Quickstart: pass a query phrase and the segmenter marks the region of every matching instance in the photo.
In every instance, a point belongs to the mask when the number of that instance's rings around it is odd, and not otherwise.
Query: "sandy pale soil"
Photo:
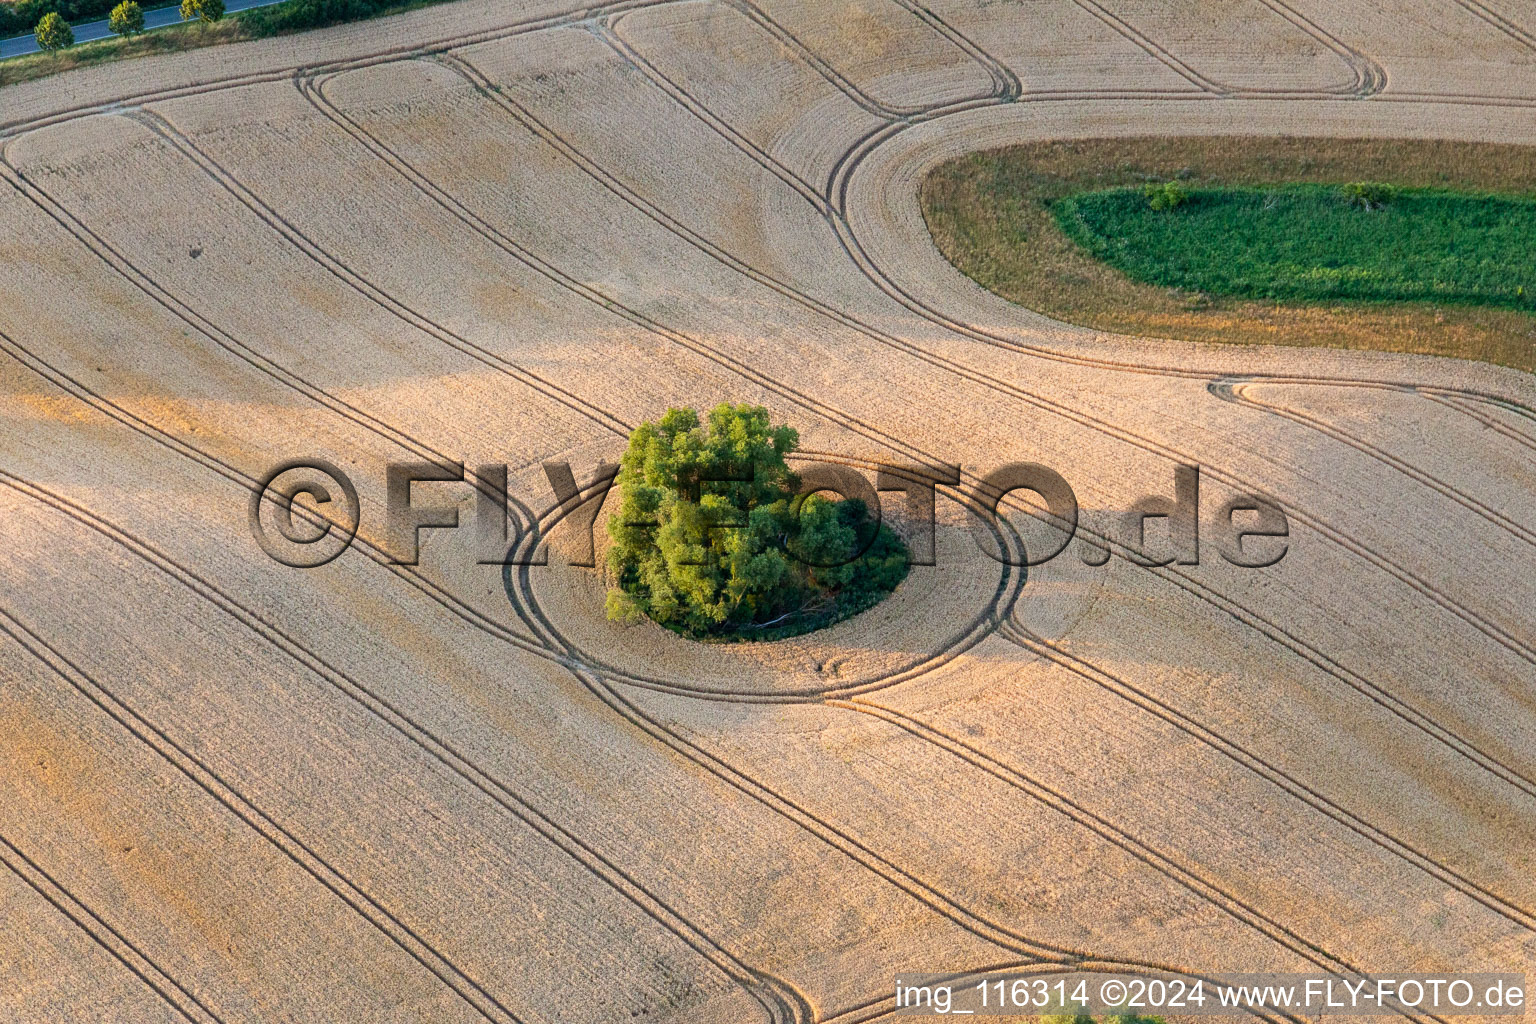
[[[895,973],[1069,966],[1178,972],[1536,970],[1536,382],[1510,370],[1394,354],[1216,348],[1103,335],[1052,322],[984,293],[951,268],[927,240],[915,193],[924,170],[967,150],[1025,140],[1155,132],[1405,136],[1536,143],[1536,10],[1520,0],[1347,1],[685,0],[609,5],[473,0],[367,25],[79,72],[0,93],[0,524],[0,1016],[9,1021],[865,1021],[887,1016]],[[567,459],[580,480],[621,453],[627,429],[675,403],[760,402],[801,429],[807,464],[961,464],[962,484],[939,488],[936,555],[880,607],[825,632],[773,645],[699,648],[650,626],[624,630],[602,619],[602,584],[558,527],[548,567],[478,565],[469,484],[418,484],[417,500],[458,507],[465,530],[424,532],[420,565],[395,565],[384,520],[386,465],[412,461],[507,466],[516,519],[557,518],[541,462]],[[1024,577],[979,553],[964,502],[986,472],[1018,460],[1053,466],[1076,488],[1085,536],[1114,542],[1108,565],[1086,566],[1077,547]],[[247,507],[271,467],[302,456],[342,466],[360,492],[361,532],[349,551],[317,570],[277,565],[252,540]],[[1143,496],[1171,494],[1176,463],[1200,465],[1206,536],[1199,564],[1144,568],[1127,560],[1118,515]],[[1290,519],[1289,553],[1269,569],[1236,569],[1217,554],[1215,511],[1238,492],[1266,493]],[[1007,527],[1040,538],[1023,491],[1005,505]]]

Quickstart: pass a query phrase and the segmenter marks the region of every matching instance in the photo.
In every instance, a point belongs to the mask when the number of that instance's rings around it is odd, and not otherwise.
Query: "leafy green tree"
[[[36,26],[35,37],[38,46],[45,51],[56,51],[74,45],[73,30],[58,12],[49,12],[42,17]]]
[[[870,606],[896,586],[907,572],[906,549],[891,531],[872,522],[863,502],[798,495],[799,481],[784,459],[799,443],[791,427],[772,424],[765,408],[726,403],[713,409],[704,423],[693,409],[671,408],[658,422],[642,424],[632,435],[617,478],[623,499],[607,528],[612,541],[607,564],[617,584],[608,595],[608,615],[629,623],[645,616],[688,635],[743,634],[772,627],[801,632]]]
[[[145,28],[145,20],[142,8],[135,0],[124,0],[111,10],[108,21],[108,28],[115,34],[122,37],[129,37],[143,32]]]
[[[225,14],[225,0],[181,0],[180,10],[181,18],[189,20],[195,18],[211,23],[220,20]]]

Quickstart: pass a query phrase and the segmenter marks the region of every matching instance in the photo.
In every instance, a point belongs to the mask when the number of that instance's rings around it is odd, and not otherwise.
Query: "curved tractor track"
[[[16,880],[174,1016],[193,1022],[323,1017],[327,986],[384,967],[469,1020],[568,1020],[559,985],[586,979],[589,1013],[619,1019],[641,1011],[603,976],[635,978],[657,1019],[863,1022],[892,1016],[891,973],[1118,971],[1197,978],[1238,970],[1530,969],[1501,960],[1536,933],[1536,898],[1517,850],[1472,857],[1428,818],[1481,798],[1521,837],[1536,797],[1536,768],[1506,752],[1536,730],[1527,693],[1536,665],[1530,617],[1467,596],[1463,579],[1533,564],[1528,482],[1470,483],[1390,428],[1269,398],[1272,386],[1422,404],[1452,431],[1475,424],[1507,466],[1531,465],[1536,391],[1522,375],[1403,357],[1228,352],[1096,336],[978,299],[911,229],[914,177],[969,141],[1091,134],[1099,114],[1164,112],[1207,131],[1249,122],[1273,132],[1315,103],[1324,129],[1404,131],[1428,104],[1474,119],[1458,130],[1530,142],[1520,99],[1501,99],[1449,66],[1444,94],[1393,94],[1390,68],[1293,3],[1255,2],[1350,70],[1348,84],[1262,88],[1222,79],[1196,36],[1153,39],[1129,7],[1073,0],[1078,13],[1145,55],[1148,86],[1056,87],[922,0],[864,4],[890,34],[876,66],[991,83],[934,103],[890,102],[858,46],[832,50],[795,2],[719,1],[777,49],[785,82],[843,103],[818,133],[838,141],[825,179],[797,170],[796,108],[770,111],[780,135],[724,114],[712,89],[672,70],[689,37],[639,42],[630,19],[687,18],[699,0],[626,0],[443,35],[440,20],[408,15],[385,48],[356,37],[331,59],[295,68],[258,45],[217,78],[165,83],[39,109],[0,125],[0,176],[50,255],[0,306],[6,445],[0,490],[23,530],[0,601],[0,633],[51,686],[11,727],[52,729],[50,716],[98,714],[182,781],[165,795],[192,833],[245,834],[303,877],[275,896],[298,915],[325,904],[385,942],[384,964],[335,961],[297,986],[281,962],[242,972],[203,958],[198,921],[224,898],[216,876],[152,924],[104,854],[59,846],[36,816],[79,812],[19,761],[17,798],[0,802],[0,860]],[[1328,744],[1280,752],[1258,734],[1263,678],[1225,680],[1252,693],[1214,704],[1196,699],[1092,604],[1060,640],[1037,633],[1025,612],[1053,576],[1007,568],[980,609],[930,607],[954,623],[930,649],[905,648],[868,613],[805,647],[822,668],[897,643],[885,667],[812,680],[786,661],[773,685],[698,678],[634,652],[567,592],[583,572],[560,564],[462,567],[430,545],[420,565],[399,563],[373,523],[332,567],[309,574],[273,569],[241,536],[265,467],[293,456],[263,434],[264,417],[304,416],[319,451],[364,473],[403,458],[456,469],[467,438],[422,412],[475,408],[449,377],[483,381],[505,400],[585,433],[504,442],[518,473],[581,448],[616,456],[633,424],[707,387],[766,401],[816,437],[801,457],[868,470],[882,459],[942,466],[958,437],[976,439],[946,506],[973,520],[985,471],[1022,453],[994,430],[998,415],[1032,423],[1046,449],[1080,450],[1114,476],[1131,453],[1200,466],[1222,488],[1266,494],[1299,527],[1294,546],[1358,593],[1387,595],[1431,624],[1392,635],[1366,615],[1345,644],[1291,592],[1179,565],[1150,566],[1095,584],[1101,593],[1182,611],[1242,649],[1264,650],[1315,708],[1350,708],[1336,741],[1428,804],[1409,814],[1340,777]],[[126,579],[161,582],[301,681],[308,712],[281,723],[297,744],[327,747],[331,699],[359,714],[378,772],[307,799],[365,812],[369,795],[431,800],[431,819],[495,821],[482,847],[410,838],[385,851],[316,834],[246,773],[261,755],[208,704],[205,733],[166,720],[125,648],[121,668],[84,625],[96,616],[169,651],[208,641],[162,625],[173,604],[134,613]],[[105,213],[88,140],[125,138],[125,118],[146,152],[196,172],[187,217],[233,202],[219,242],[263,256],[248,271],[318,283],[294,310],[366,309],[452,371],[423,385],[353,379],[344,342],[301,364],[239,308],[239,281],[220,299],[156,247],[123,237]],[[1214,811],[1206,778],[1244,780],[1305,833],[1269,836],[1283,891],[1227,864],[1075,774],[1117,770],[1114,752],[1088,751],[1080,768],[965,722],[975,708],[1018,718],[1065,677],[1105,696],[1128,731],[1168,729],[1189,815]],[[388,239],[430,280],[434,262],[490,258],[572,335],[563,343],[508,337],[487,297],[414,287],[336,230],[355,210],[318,213],[201,118],[201,107],[288,83],[304,103],[240,127],[286,148],[308,131],[338,166],[373,165],[354,186],[364,203],[385,178],[406,189],[432,236]],[[486,146],[540,146],[552,173],[595,186],[615,229],[601,251],[563,240],[559,198],[488,195],[470,146],[462,168],[435,162],[414,136],[459,116],[441,85],[363,110],[340,94],[349,73],[446,75],[507,129]],[[494,909],[474,929],[377,866],[379,856],[443,877],[528,846],[567,864],[579,899],[644,922],[654,959],[593,920],[535,924],[514,979],[481,965],[514,934]],[[620,137],[590,124],[632,100],[548,83],[611,72],[569,41],[584,37],[783,194],[740,198],[733,219],[712,219],[729,192],[700,183],[682,200],[641,165],[678,153],[673,121]],[[1312,481],[1342,451],[1378,467],[1417,512],[1485,538],[1466,565],[1426,564]],[[1013,861],[1043,867],[1016,886],[946,823],[934,843],[893,813],[913,787],[953,794],[955,784],[1041,825],[990,836]],[[66,266],[88,336],[109,309],[132,310],[118,344],[189,355],[220,384],[146,377],[138,351],[73,340],[38,297]],[[1142,382],[1148,404],[1183,401],[1211,436],[1247,425],[1304,453],[1217,445],[1210,459],[1132,400],[1109,411],[1084,390],[1123,378]],[[654,257],[625,247],[624,226],[669,245],[752,303],[711,295],[703,274],[660,305],[628,280]],[[1391,660],[1362,669],[1359,646],[1420,644],[1468,676],[1465,707]],[[613,737],[600,754],[542,752],[514,771],[518,714]],[[958,401],[944,430],[869,401],[865,388],[939,381]],[[567,510],[527,490],[507,497],[513,549],[526,557],[560,534]],[[663,359],[683,380],[627,374],[599,353],[611,337]],[[1402,894],[1447,906],[1440,938],[1391,927]],[[756,302],[808,338],[798,360],[740,339],[766,327]],[[1454,0],[1496,32],[1532,50],[1535,36],[1493,5]],[[208,530],[168,531],[178,497],[215,496]],[[1084,854],[1121,865],[1122,888],[1107,891],[1068,870]],[[1017,524],[1046,510],[1011,494],[997,545],[1022,551]],[[424,650],[395,658],[392,641],[426,620],[447,623]],[[1138,553],[1093,520],[1081,538],[1124,564]],[[62,578],[98,579],[100,608],[70,606]],[[1370,883],[1351,891],[1314,860],[1327,849]],[[407,1019],[411,1004],[382,985],[375,1019]],[[1090,922],[1043,909],[1072,898],[1102,901]],[[700,823],[657,844],[649,832],[704,808]],[[732,173],[703,147],[693,183]],[[93,569],[89,545],[102,544],[129,569]],[[523,47],[512,78],[490,66],[505,47]],[[499,499],[495,479],[463,475],[476,498]],[[321,629],[303,610],[320,604],[348,629]],[[1148,914],[1188,920],[1192,932],[1144,924]],[[209,417],[226,391],[239,428]],[[16,1020],[51,1008],[10,995]],[[803,359],[839,368],[841,394]],[[482,695],[516,692],[515,713]],[[358,478],[375,512],[381,485]],[[243,680],[206,679],[215,695]]]

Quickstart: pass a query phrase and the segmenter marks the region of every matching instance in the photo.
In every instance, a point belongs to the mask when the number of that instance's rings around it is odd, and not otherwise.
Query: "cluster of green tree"
[[[876,604],[904,579],[910,562],[905,544],[858,499],[828,500],[818,493],[805,494],[784,458],[798,446],[798,433],[788,426],[774,426],[762,407],[721,404],[702,423],[694,409],[672,408],[658,422],[642,424],[632,435],[617,478],[623,501],[607,527],[612,542],[607,563],[616,583],[608,598],[609,617],[630,623],[644,616],[693,638],[770,639],[818,629]]]

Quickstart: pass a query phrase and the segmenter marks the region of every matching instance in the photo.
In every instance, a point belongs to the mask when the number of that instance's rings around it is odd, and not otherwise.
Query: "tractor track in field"
[[[367,431],[442,469],[457,467],[457,460],[310,382],[200,315],[192,306],[139,267],[8,161],[6,141],[0,141],[0,178],[116,274],[199,335],[262,374]],[[487,496],[500,497],[489,484],[467,473],[470,483]],[[526,518],[532,518],[532,511],[523,506],[518,511]]]
[[[1346,550],[1397,579],[1530,664],[1536,665],[1536,647],[1511,631],[1467,607],[1426,580],[1297,505],[1268,497],[1287,514]],[[877,147],[865,142],[859,156],[847,162],[835,204],[838,214],[827,218],[844,243],[844,249],[870,283],[904,307],[935,324],[985,344],[1016,350],[1016,346],[1004,337],[946,315],[907,292],[873,260],[854,231],[847,215],[846,186],[860,163]],[[1188,454],[1092,416],[1081,413],[1003,381],[924,351],[917,357],[962,374],[986,388],[1008,394],[1040,409],[1062,416],[1176,463],[1194,463]],[[1240,491],[1254,490],[1250,483],[1235,475],[1215,468],[1210,476]],[[1345,387],[1358,383],[1379,387],[1386,382],[1315,378],[1310,381]],[[1159,369],[1115,366],[1135,372],[1160,374]],[[1255,379],[1289,380],[1282,376]],[[900,131],[904,126],[896,125],[890,131]]]
[[[521,1024],[521,1019],[378,900],[363,890],[313,849],[254,804],[193,753],[147,719],[8,612],[0,608],[0,629],[34,658],[241,821],[433,975],[485,1019],[500,1024]],[[0,481],[9,484],[15,479],[5,472]]]
[[[1536,531],[1502,513],[1431,472],[1424,470],[1354,433],[1311,413],[1254,397],[1248,393],[1248,384],[1239,380],[1227,380],[1210,385],[1209,390],[1218,397],[1243,407],[1256,409],[1271,415],[1288,420],[1354,449],[1383,464],[1424,487],[1431,489],[1476,515],[1510,536],[1528,545],[1536,545]]]
[[[1410,843],[1362,819],[1320,791],[1259,754],[1184,713],[1152,693],[1009,621],[1000,627],[999,636],[1063,668],[1162,721],[1353,832],[1476,901],[1522,929],[1536,931],[1536,912],[1486,887],[1441,861],[1425,854]]]
[[[63,917],[120,964],[180,1017],[192,1024],[224,1024],[223,1020],[116,928],[88,906],[7,837],[0,835],[0,862]],[[9,616],[0,610],[0,629],[26,648],[26,642],[11,632]]]
[[[893,106],[875,99],[789,30],[749,0],[715,0],[721,4],[736,10],[806,63],[812,66],[818,74],[836,85],[855,105],[874,116],[889,120],[900,119],[922,113],[925,108]],[[964,46],[940,28],[941,23],[928,22],[926,27],[964,52]],[[917,5],[910,0],[891,0],[917,15]],[[1000,80],[995,72],[990,72],[995,88]],[[979,95],[970,98],[977,99],[985,98]]]
[[[618,436],[627,436],[634,426],[584,401],[552,381],[446,327],[385,291],[363,274],[313,240],[163,116],[144,108],[132,108],[124,114],[151,131],[240,203],[276,235],[353,292],[415,330],[520,383],[548,399],[589,419],[598,427]]]
[[[632,206],[690,244],[733,269],[811,309],[850,328],[892,344],[903,343],[757,270],[694,232],[622,184],[566,140],[543,124],[533,113],[496,89],[496,85],[467,59],[448,53],[439,58],[460,72],[490,101],[499,105],[527,129],[561,151],[588,174]],[[675,100],[685,105],[759,163],[791,177],[794,173],[707,109],[630,46],[610,26],[605,36],[630,62],[643,61],[649,75]],[[855,150],[849,149],[833,170],[828,186],[816,196],[817,204],[830,203],[838,178],[848,179],[839,171]],[[879,126],[856,145],[868,145],[910,124]],[[1000,102],[1017,102],[1021,99],[1015,77],[996,98]],[[814,69],[836,88],[848,90],[843,78],[815,64]],[[1480,514],[1489,512],[1464,495],[1436,487]],[[789,183],[804,195],[810,184],[798,178]],[[1062,98],[1087,99],[1094,93],[1066,93]],[[846,211],[846,194],[838,195],[838,211]],[[1310,377],[1308,384],[1346,383]],[[1035,93],[1022,96],[1023,102],[1039,99]],[[1412,476],[1416,472],[1404,464],[1402,470]],[[923,115],[923,110],[906,111],[907,115]],[[1209,375],[1196,372],[1187,375],[1202,378]],[[1002,66],[988,57],[988,66]]]
[[[1020,80],[1015,72],[982,48],[919,0],[892,0],[899,6],[956,46],[987,72],[994,82],[993,95],[1010,99],[1018,97],[1022,91]]]
[[[1327,48],[1349,68],[1354,78],[1351,84],[1335,88],[1258,88],[1233,85],[1211,78],[1125,19],[1096,0],[1072,0],[1077,6],[1203,92],[1222,97],[1247,98],[1307,98],[1368,97],[1381,92],[1387,86],[1387,74],[1380,64],[1344,42],[1281,0],[1257,0],[1261,5]]]
[[[1453,0],[1456,4],[1529,50],[1536,52],[1536,35],[1526,29],[1517,22],[1501,13],[1490,5],[1479,0]]]
[[[993,74],[999,86],[993,96],[909,111],[866,134],[843,152],[826,185],[818,191],[706,107],[614,32],[611,24],[630,11],[617,11],[593,16],[593,26],[628,60],[645,70],[666,93],[804,196],[827,216],[826,206],[834,206],[837,215],[847,219],[847,185],[852,171],[879,143],[912,126],[981,105],[1051,101],[1091,101],[1111,99],[1179,99],[1209,98],[1185,91],[1128,89],[1025,91],[1004,64],[914,0],[892,0],[936,24]],[[1210,372],[1069,355],[1043,347],[1009,343],[1020,351],[1054,361],[1130,372],[1207,379]],[[1401,381],[1300,375],[1265,375],[1262,379],[1336,385],[1414,387]],[[1282,8],[1305,20],[1335,52],[1348,52],[1364,62],[1375,62],[1282,3],[1259,0],[1274,9]],[[1525,101],[1505,97],[1414,94],[1410,98],[1427,102],[1464,98],[1524,105]],[[831,85],[848,95],[846,78],[816,63],[811,67]],[[1502,395],[1468,390],[1461,393],[1470,398],[1492,402],[1508,402]],[[1366,99],[1376,93],[1364,87],[1351,95]],[[478,82],[491,90],[496,87],[481,73]],[[565,140],[549,139],[560,148]],[[469,63],[459,56],[457,65]],[[538,134],[539,128],[524,124]],[[1375,76],[1384,81],[1385,72]]]
[[[1498,433],[1529,451],[1536,452],[1536,433],[1524,432],[1489,413],[1488,408],[1500,408],[1520,418],[1536,423],[1536,413],[1518,404],[1480,401],[1469,403],[1453,390],[1441,391],[1431,388],[1419,388],[1418,391],[1428,399],[1451,409]]]
[[[846,186],[857,168],[871,151],[910,124],[898,123],[878,130],[856,144],[860,154],[838,167],[843,181],[831,211],[822,196],[814,204],[842,241],[843,248],[868,281],[889,298],[931,322],[985,344],[1014,348],[1005,338],[948,317],[901,289],[871,258],[846,217]],[[1274,501],[1287,515],[1403,583],[1531,665],[1536,665],[1536,648],[1508,629],[1465,605],[1407,568],[1290,502]],[[1060,404],[914,344],[864,330],[869,338],[993,390],[1174,462],[1196,463],[1187,453]],[[617,29],[618,14],[601,34],[620,55],[654,80],[658,87],[746,155],[779,177],[795,174],[775,161],[763,164],[764,153],[670,78],[654,79],[660,72],[629,46]],[[1239,491],[1256,490],[1244,478],[1222,470],[1210,470],[1210,476]],[[806,181],[799,181],[798,193],[814,192]],[[946,113],[970,103],[941,107]],[[1208,380],[1210,375],[1191,375]]]
[[[1215,906],[1249,928],[1327,972],[1370,977],[1363,969],[1330,953],[1209,878],[1103,817],[1072,797],[978,747],[911,714],[862,698],[828,703],[880,719],[911,736],[936,747],[1059,814],[1116,847],[1180,887]],[[1411,1021],[1417,1017],[1399,1004],[1400,1014]],[[1504,916],[1509,916],[1484,899],[1484,904]],[[1531,930],[1531,923],[1516,922]],[[1427,1019],[1442,1020],[1432,1014]]]

